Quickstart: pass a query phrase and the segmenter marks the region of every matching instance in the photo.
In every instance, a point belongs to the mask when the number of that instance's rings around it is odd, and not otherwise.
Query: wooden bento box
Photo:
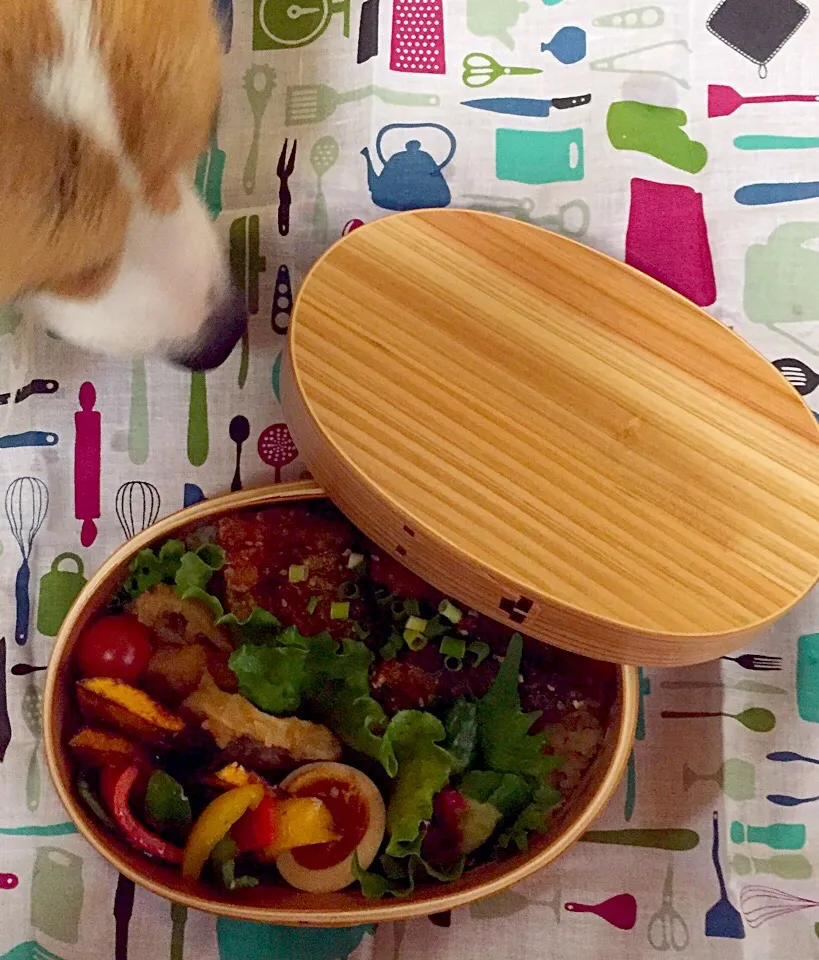
[[[45,747],[59,795],[83,834],[120,872],[171,900],[226,915],[276,923],[338,925],[392,920],[442,912],[498,891],[550,863],[584,832],[609,799],[628,761],[640,701],[635,664],[671,666],[700,662],[729,653],[792,607],[813,587],[819,575],[819,428],[809,408],[778,372],[738,336],[673,291],[618,262],[546,230],[487,214],[435,210],[402,214],[359,228],[327,252],[308,275],[294,306],[281,398],[291,432],[316,481],[251,490],[213,499],[162,521],[119,549],[84,589],[63,626],[52,657],[45,696]],[[405,900],[369,902],[356,893],[306,894],[280,887],[243,891],[239,899],[182,883],[173,871],[147,862],[89,819],[74,790],[63,738],[70,725],[71,652],[84,625],[106,604],[138,550],[195,523],[254,506],[325,496],[386,552],[437,588],[497,621],[557,647],[614,664],[618,692],[601,750],[578,793],[529,851],[475,869],[451,886],[421,887]]]
[[[58,794],[72,820],[92,846],[121,873],[154,893],[188,907],[260,922],[301,925],[350,925],[402,919],[443,912],[495,893],[549,864],[582,835],[601,812],[624,773],[632,745],[638,710],[637,671],[631,666],[611,666],[618,687],[601,748],[572,800],[555,819],[548,834],[531,843],[527,851],[502,861],[475,868],[454,884],[421,886],[408,898],[371,902],[357,892],[346,891],[332,894],[307,894],[283,885],[261,887],[229,894],[206,884],[184,882],[177,868],[150,861],[102,826],[88,811],[75,786],[73,765],[65,739],[78,728],[72,689],[75,673],[72,662],[75,645],[85,626],[110,600],[124,579],[130,562],[141,549],[178,535],[181,531],[241,510],[323,497],[320,487],[309,481],[238,492],[206,501],[164,519],[122,546],[86,585],[64,623],[51,657],[45,693],[44,736],[46,757]]]

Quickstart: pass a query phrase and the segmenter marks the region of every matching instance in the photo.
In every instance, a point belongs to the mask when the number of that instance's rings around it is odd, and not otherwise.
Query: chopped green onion
[[[473,641],[466,647],[467,651],[475,656],[474,666],[477,666],[483,662],[489,655],[491,651],[489,645],[481,641]]]
[[[440,652],[445,657],[452,657],[463,660],[466,650],[466,645],[463,639],[449,636],[445,636],[441,641],[440,646]]]
[[[445,658],[444,665],[446,669],[453,672],[457,672],[463,669],[463,660],[453,656],[449,656]]]
[[[391,612],[395,620],[396,619],[400,619],[409,614],[406,608],[406,603],[402,600],[393,600],[390,606]]]
[[[358,638],[362,640],[366,639],[370,635],[370,631],[363,628],[359,622],[354,621],[352,625],[352,629],[354,633]]]
[[[389,660],[394,659],[397,653],[396,647],[391,643],[386,643],[380,648],[379,653],[384,660]]]
[[[427,621],[427,626],[424,631],[425,634],[428,639],[433,639],[444,634],[450,629],[451,625],[447,620],[446,623],[439,614],[436,614]]]
[[[314,614],[319,604],[319,597],[313,595],[308,602],[307,607],[307,611],[309,615]]]
[[[350,603],[345,601],[340,601],[331,603],[330,612],[330,618],[336,620],[344,620],[349,618]]]
[[[427,620],[417,616],[410,616],[405,625],[406,630],[417,632],[424,632],[427,626],[428,622]]]
[[[360,553],[351,552],[348,558],[347,565],[347,569],[353,570],[362,565],[365,559],[364,555]]]
[[[352,581],[347,581],[349,582],[342,583],[338,590],[338,595],[341,600],[352,600],[360,597],[360,590],[357,584]]]
[[[405,611],[408,616],[416,616],[420,615],[420,605],[417,599],[409,598],[404,601],[404,607]]]
[[[294,584],[306,581],[309,575],[309,568],[305,563],[300,565],[290,565],[288,572],[288,578],[289,582]]]
[[[462,611],[451,603],[448,599],[443,599],[439,605],[438,612],[453,624],[457,624],[461,620],[463,615]]]
[[[416,631],[404,630],[404,638],[410,650],[417,651],[423,650],[429,642],[427,637],[422,632]]]
[[[374,594],[375,599],[378,604],[383,606],[393,601],[394,595],[388,592],[383,588],[377,588]]]

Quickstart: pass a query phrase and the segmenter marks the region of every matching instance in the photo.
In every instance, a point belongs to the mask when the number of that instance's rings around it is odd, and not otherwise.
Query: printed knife
[[[509,115],[535,117],[548,117],[552,108],[560,110],[568,109],[588,104],[591,100],[591,93],[581,96],[547,99],[506,97],[496,98],[484,98],[462,102],[462,105],[485,111]]]

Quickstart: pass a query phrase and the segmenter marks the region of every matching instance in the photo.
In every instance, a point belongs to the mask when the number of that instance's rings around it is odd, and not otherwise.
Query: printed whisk
[[[45,519],[49,502],[48,489],[44,482],[35,477],[19,477],[12,481],[6,491],[5,504],[5,511],[12,534],[20,550],[22,561],[16,576],[15,587],[16,618],[15,639],[20,646],[25,645],[28,639],[30,614],[30,567],[29,562],[35,538]]]
[[[156,521],[158,517],[161,503],[159,491],[153,484],[145,481],[131,481],[123,484],[117,491],[115,504],[116,514],[126,538],[131,539]]]

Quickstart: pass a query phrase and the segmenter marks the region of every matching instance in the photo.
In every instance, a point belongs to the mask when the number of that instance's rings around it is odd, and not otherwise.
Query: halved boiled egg
[[[381,846],[385,829],[385,805],[379,790],[370,778],[350,765],[334,762],[314,762],[293,771],[280,784],[291,796],[320,798],[332,813],[333,829],[340,839],[329,842],[300,847],[282,853],[275,861],[282,878],[293,887],[307,892],[326,893],[341,890],[353,882],[352,861],[355,852],[363,869],[369,867]]]

